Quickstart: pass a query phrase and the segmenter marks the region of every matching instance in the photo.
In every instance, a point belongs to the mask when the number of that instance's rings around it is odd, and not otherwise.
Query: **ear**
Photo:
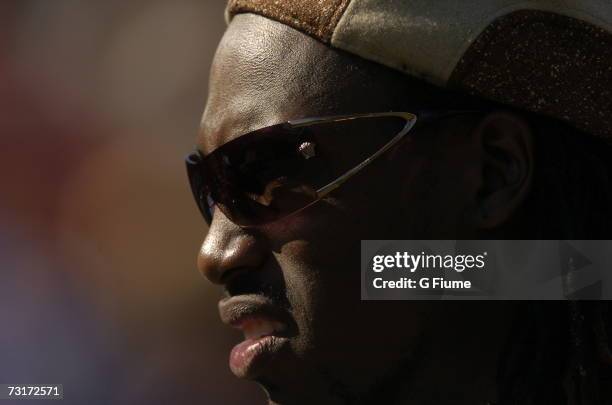
[[[532,131],[527,121],[519,115],[511,112],[497,111],[489,114],[482,120],[474,130],[473,135],[482,158],[480,186],[476,200],[476,218],[475,225],[481,229],[489,229],[498,227],[507,222],[515,211],[522,205],[530,191],[534,163],[533,136]]]

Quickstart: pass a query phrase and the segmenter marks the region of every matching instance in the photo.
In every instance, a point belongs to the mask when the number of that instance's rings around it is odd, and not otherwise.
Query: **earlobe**
[[[508,222],[513,215],[522,205],[529,194],[534,163],[533,138],[532,131],[526,119],[513,112],[500,111],[488,114],[474,130],[473,135],[480,150],[482,161],[480,186],[476,200],[477,213],[476,226],[481,229],[490,229],[502,226]]]

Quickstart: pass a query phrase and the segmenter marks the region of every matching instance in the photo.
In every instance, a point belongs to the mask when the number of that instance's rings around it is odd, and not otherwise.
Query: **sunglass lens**
[[[367,159],[386,144],[405,127],[406,119],[391,117],[373,118],[369,117],[338,122],[327,122],[293,126],[285,124],[268,127],[240,137],[222,146],[204,158],[193,168],[197,173],[192,175],[192,186],[202,212],[212,218],[212,207],[216,204],[230,220],[242,226],[255,226],[271,222],[293,213],[315,202],[319,197],[318,191]]]

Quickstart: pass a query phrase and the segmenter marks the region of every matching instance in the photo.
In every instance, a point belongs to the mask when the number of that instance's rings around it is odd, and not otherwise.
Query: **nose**
[[[210,281],[215,284],[227,284],[234,274],[246,270],[260,268],[263,264],[266,253],[261,238],[251,232],[246,231],[230,221],[219,210],[215,210],[215,214],[207,235],[201,247],[197,261],[199,271]]]

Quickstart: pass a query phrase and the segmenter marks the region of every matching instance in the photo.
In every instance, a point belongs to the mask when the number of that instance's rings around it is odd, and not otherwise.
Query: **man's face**
[[[361,396],[375,388],[376,382],[416,358],[416,349],[432,330],[431,322],[443,309],[441,305],[414,302],[406,303],[361,302],[360,297],[360,241],[367,239],[400,239],[453,238],[469,235],[470,229],[464,220],[474,188],[469,178],[476,165],[470,161],[471,146],[451,131],[434,127],[387,153],[322,201],[295,215],[267,225],[247,230],[236,226],[217,209],[199,256],[199,268],[212,281],[225,286],[228,296],[219,304],[223,320],[244,331],[248,338],[233,350],[229,364],[236,375],[258,381],[266,388],[273,401],[296,403],[337,403]],[[419,106],[419,92],[400,82],[398,76],[381,67],[334,50],[284,25],[253,15],[239,15],[234,19],[221,43],[213,64],[210,93],[198,140],[199,149],[205,154],[252,130],[298,118],[372,112],[398,111],[398,93],[407,104]],[[335,154],[351,153],[355,145],[348,143]]]

